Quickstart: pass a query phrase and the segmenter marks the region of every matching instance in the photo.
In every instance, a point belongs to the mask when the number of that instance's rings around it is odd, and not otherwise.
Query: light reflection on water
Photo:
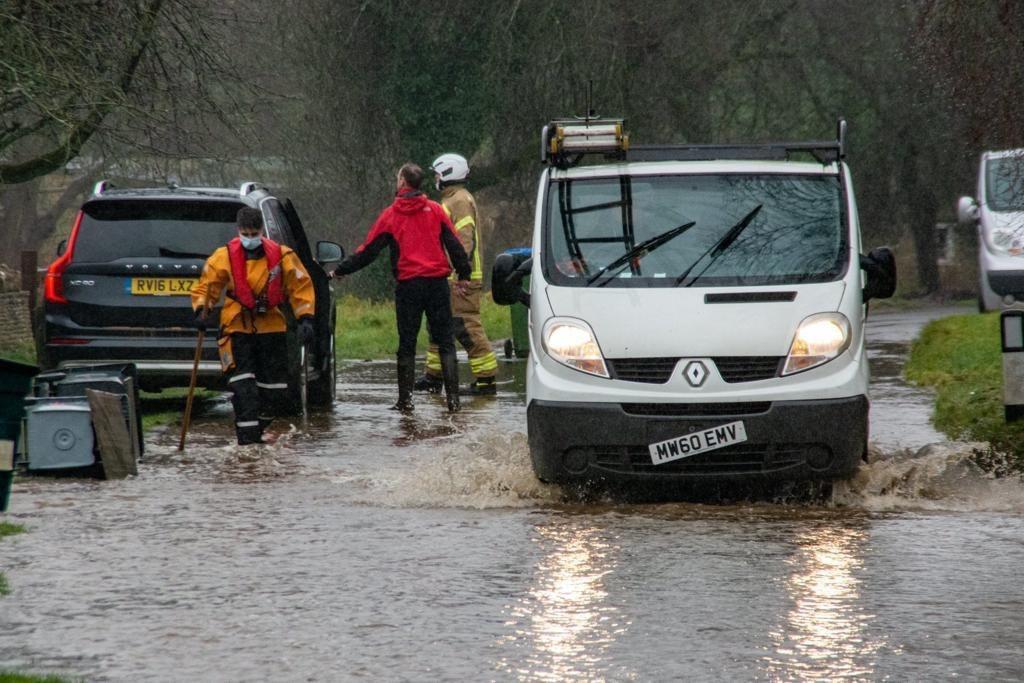
[[[629,622],[622,620],[617,608],[609,602],[604,578],[616,570],[619,547],[605,540],[597,529],[573,527],[556,523],[537,527],[535,541],[544,548],[544,555],[537,565],[530,589],[513,607],[511,619],[505,624],[513,633],[506,641],[524,641],[530,644],[530,655],[522,662],[502,661],[499,668],[513,672],[522,680],[585,680],[594,678],[607,669],[606,649],[628,630]]]
[[[800,529],[795,536],[796,551],[785,561],[791,572],[784,583],[792,605],[777,628],[769,633],[775,651],[766,657],[767,669],[772,676],[809,680],[840,678],[870,678],[874,671],[874,655],[883,644],[868,634],[874,616],[864,605],[861,592],[863,557],[869,533],[866,529],[842,525]]]

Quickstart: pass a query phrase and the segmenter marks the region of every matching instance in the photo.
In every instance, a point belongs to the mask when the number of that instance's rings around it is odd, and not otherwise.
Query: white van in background
[[[542,158],[547,166],[540,176],[531,259],[520,263],[510,254],[496,259],[492,283],[495,302],[529,304],[531,352],[527,371],[528,438],[534,471],[541,480],[566,484],[625,486],[677,482],[832,480],[849,476],[861,462],[868,440],[868,366],[863,334],[868,298],[892,295],[896,271],[888,248],[861,257],[860,229],[849,170],[844,162],[845,121],[835,141],[749,145],[631,146],[620,120],[553,121],[542,133]],[[580,164],[595,154],[604,155],[603,163]],[[521,291],[521,279],[529,274],[530,293]]]
[[[978,175],[977,198],[961,197],[957,208],[958,220],[964,224],[976,223],[978,231],[978,264],[979,284],[978,307],[981,312],[1021,306],[1024,302],[1024,148],[982,153]]]

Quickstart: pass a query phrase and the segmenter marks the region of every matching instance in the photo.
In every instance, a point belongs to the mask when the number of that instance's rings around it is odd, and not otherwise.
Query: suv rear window
[[[242,204],[232,202],[163,200],[127,201],[105,201],[89,203],[83,209],[84,215],[74,247],[73,262],[105,262],[123,258],[190,258],[203,259],[236,235],[235,217]]]

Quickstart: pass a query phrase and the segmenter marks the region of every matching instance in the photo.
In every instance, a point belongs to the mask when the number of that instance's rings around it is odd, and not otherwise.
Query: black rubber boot
[[[397,373],[399,397],[397,402],[391,408],[404,413],[411,413],[414,409],[412,398],[413,387],[415,382],[415,357],[405,358],[400,357],[397,361]]]
[[[441,377],[439,377],[425,373],[424,375],[417,379],[414,385],[414,389],[417,391],[425,391],[432,394],[440,394],[443,388],[443,381]]]
[[[457,359],[455,352],[441,354],[442,374],[445,391],[448,410],[451,413],[460,412],[461,406],[459,395],[459,383]]]
[[[483,377],[477,379],[469,385],[464,393],[471,395],[487,395],[492,396],[496,395],[496,388],[495,377]]]

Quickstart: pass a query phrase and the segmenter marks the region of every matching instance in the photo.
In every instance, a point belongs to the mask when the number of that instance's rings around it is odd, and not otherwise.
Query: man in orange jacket
[[[306,345],[313,340],[314,290],[310,276],[293,250],[262,236],[263,218],[259,209],[244,206],[238,212],[236,220],[239,235],[215,251],[206,261],[199,281],[191,290],[192,305],[195,312],[197,328],[206,330],[209,310],[225,295],[220,315],[218,345],[223,370],[228,376],[236,422],[236,436],[240,445],[262,442],[262,431],[287,404],[287,322],[279,307],[288,302],[298,323],[297,330],[300,343]]]

